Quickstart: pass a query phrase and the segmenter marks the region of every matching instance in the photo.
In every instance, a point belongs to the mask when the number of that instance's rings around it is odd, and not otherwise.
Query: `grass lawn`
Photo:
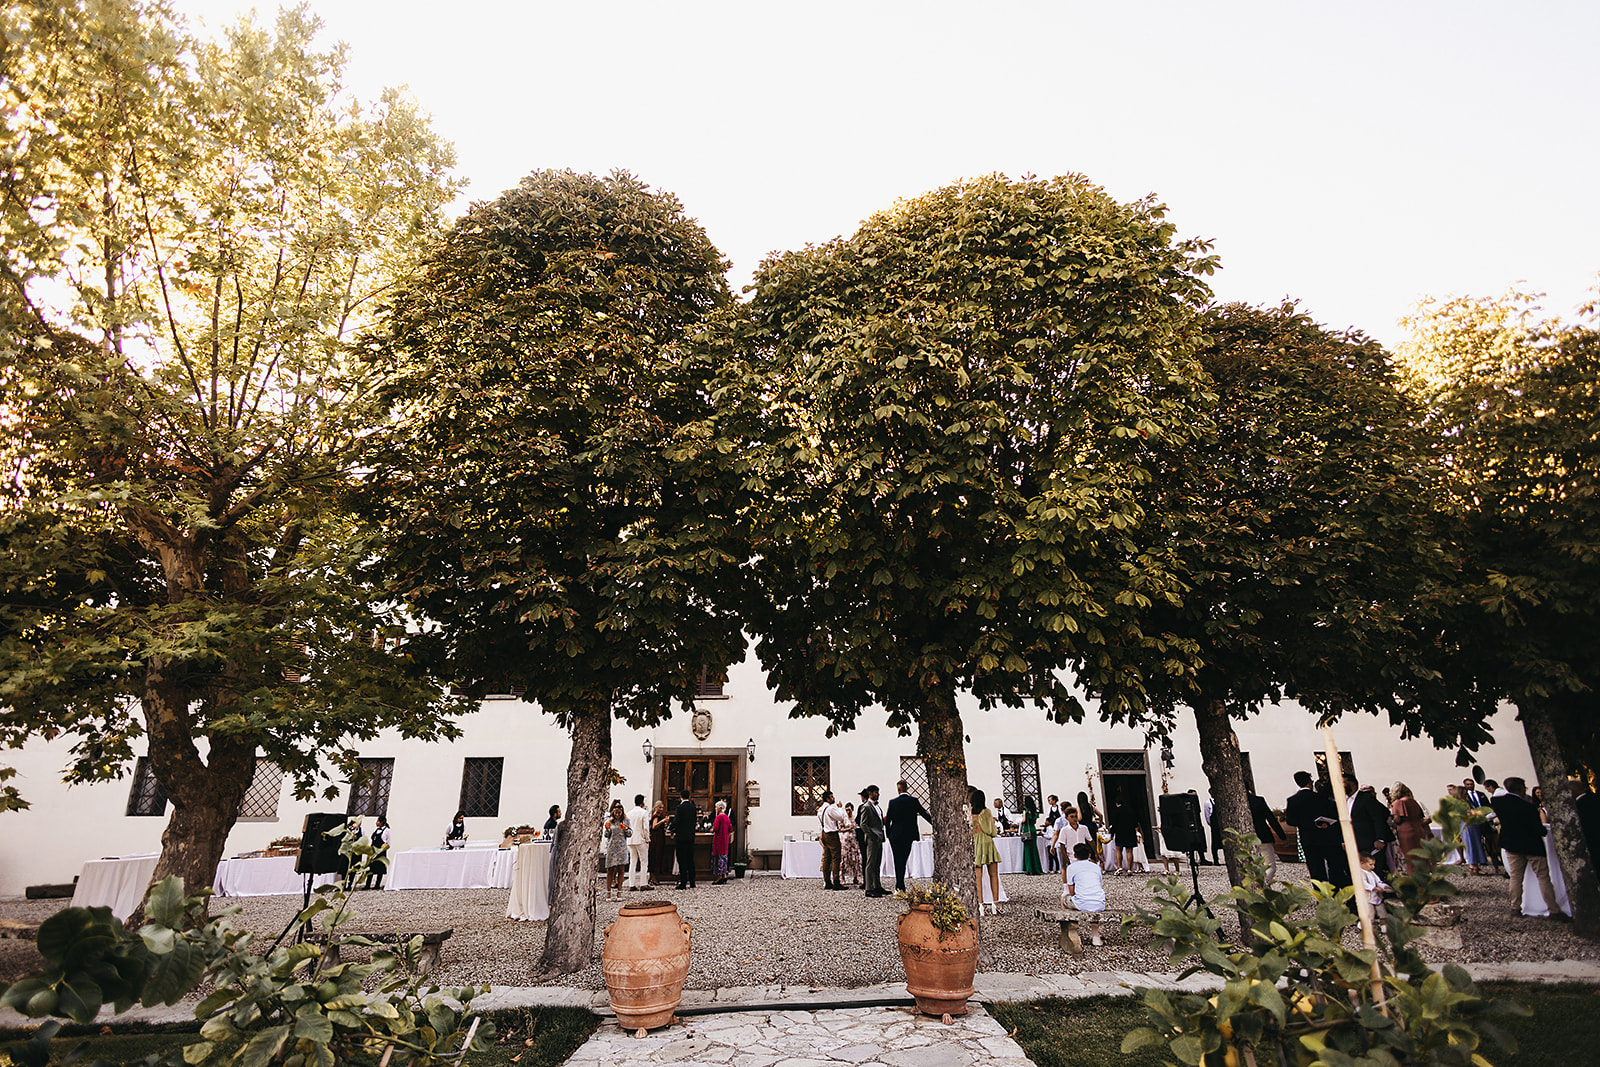
[[[1165,1047],[1148,1047],[1125,1057],[1119,1052],[1123,1034],[1148,1022],[1138,999],[1125,996],[1103,996],[1081,999],[1058,999],[990,1005],[988,1011],[1008,1029],[1015,1029],[1015,1039],[1038,1067],[1095,1067],[1115,1063],[1120,1067],[1156,1067],[1174,1060]],[[1530,1018],[1512,1020],[1507,1027],[1518,1043],[1518,1052],[1510,1055],[1489,1044],[1480,1051],[1496,1067],[1569,1067],[1598,1061],[1600,1045],[1600,987],[1577,985],[1487,984],[1480,988],[1489,995],[1511,997],[1534,1011]]]
[[[600,1019],[586,1010],[567,1008],[540,1009],[515,1009],[485,1013],[498,1030],[498,1041],[490,1051],[470,1054],[466,1062],[474,1067],[560,1067],[597,1027]],[[66,1032],[77,1036],[58,1036],[52,1050],[56,1060],[85,1040],[84,1061],[96,1059],[112,1064],[136,1064],[151,1055],[165,1056],[198,1039],[195,1031],[167,1030],[87,1035],[85,1028],[75,1027]],[[15,1034],[0,1035],[0,1064],[8,1063],[3,1049],[18,1038]]]

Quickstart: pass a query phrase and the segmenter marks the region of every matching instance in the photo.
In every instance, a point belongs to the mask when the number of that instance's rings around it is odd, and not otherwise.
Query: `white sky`
[[[742,288],[764,255],[851,233],[866,215],[964,176],[1083,173],[1123,201],[1154,193],[1182,233],[1214,239],[1223,267],[1211,283],[1221,299],[1273,304],[1288,294],[1330,327],[1356,326],[1392,345],[1404,336],[1396,321],[1424,294],[1497,294],[1513,283],[1549,294],[1548,309],[1568,316],[1600,271],[1600,61],[1600,5],[1591,1],[1491,3],[1446,0],[1187,2],[710,2],[311,0],[330,37],[350,45],[350,84],[366,98],[385,85],[407,84],[457,150],[471,200],[490,199],[533,169],[562,168],[603,173],[621,167],[678,196],[732,263],[731,284]],[[211,26],[252,5],[231,0],[176,0]]]

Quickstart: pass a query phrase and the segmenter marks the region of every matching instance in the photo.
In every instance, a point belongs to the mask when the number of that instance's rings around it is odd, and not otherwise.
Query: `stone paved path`
[[[997,1021],[974,1003],[969,1013],[948,1024],[905,1008],[869,1007],[811,1011],[805,1010],[745,1011],[685,1017],[681,1023],[637,1039],[608,1018],[568,1062],[569,1067],[592,1067],[611,1064],[740,1067],[1029,1067],[1032,1063]]]

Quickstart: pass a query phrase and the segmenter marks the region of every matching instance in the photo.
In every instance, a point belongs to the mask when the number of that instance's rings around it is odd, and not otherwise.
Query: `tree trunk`
[[[596,916],[597,850],[603,829],[612,763],[611,707],[607,701],[576,717],[570,729],[572,745],[567,774],[567,800],[564,818],[558,826],[556,874],[543,953],[535,970],[541,979],[577,972],[589,965],[593,956]]]
[[[181,878],[188,895],[212,886],[228,837],[237,821],[240,805],[254,777],[256,745],[212,737],[205,759],[201,758],[190,731],[189,706],[191,695],[187,688],[165,675],[163,666],[153,664],[142,704],[147,722],[149,768],[174,806],[162,836],[162,851],[152,876],[153,882],[175,875]],[[142,906],[127,920],[131,927],[142,923]]]
[[[1225,836],[1229,828],[1243,834],[1253,832],[1239,743],[1224,700],[1208,697],[1197,701],[1194,710],[1198,731],[1203,770],[1207,777],[1216,815],[1215,821],[1223,832],[1223,847],[1226,866],[1231,885],[1239,885],[1242,878],[1237,846]],[[1241,915],[1241,936],[1248,938],[1248,921]]]
[[[1600,889],[1585,838],[1580,827],[1568,778],[1568,766],[1549,707],[1543,701],[1530,701],[1519,706],[1519,712],[1551,822],[1550,829],[1566,883],[1575,931],[1586,938],[1600,938]]]
[[[962,725],[953,686],[928,692],[923,712],[918,718],[918,751],[928,775],[933,832],[934,880],[957,890],[979,931],[979,969],[992,966],[992,956],[984,940],[980,897],[975,880],[971,803]]]

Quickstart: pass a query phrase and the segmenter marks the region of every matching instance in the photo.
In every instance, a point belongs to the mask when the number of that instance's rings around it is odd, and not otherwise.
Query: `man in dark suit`
[[[1491,803],[1499,823],[1501,848],[1505,852],[1508,872],[1511,882],[1513,913],[1522,915],[1523,890],[1526,868],[1533,869],[1550,918],[1559,921],[1570,921],[1570,917],[1561,911],[1550,877],[1544,839],[1547,832],[1536,805],[1527,797],[1525,780],[1511,776],[1505,780],[1506,792],[1492,798]]]
[[[1312,788],[1312,777],[1309,772],[1299,771],[1294,774],[1294,781],[1300,788],[1285,803],[1285,820],[1297,829],[1298,840],[1306,858],[1309,878],[1341,886],[1350,884],[1342,849],[1336,808],[1332,800]]]
[[[1258,851],[1266,865],[1268,882],[1275,878],[1278,862],[1275,843],[1286,838],[1281,824],[1264,799],[1251,791],[1247,796],[1255,834],[1258,839]]]
[[[886,813],[883,821],[894,862],[897,890],[905,890],[905,873],[909,856],[914,843],[920,839],[918,817],[932,823],[931,816],[917,798],[909,794],[907,783],[903,780],[897,782],[898,795],[888,803]]]
[[[858,824],[862,837],[862,866],[866,897],[881,897],[889,895],[881,886],[881,865],[883,845],[886,833],[884,818],[878,806],[879,790],[874,784],[861,791],[861,803],[858,813]]]
[[[698,824],[698,807],[686,793],[680,795],[680,802],[674,815],[672,824],[679,875],[677,889],[696,888],[696,875],[694,849],[696,832]]]
[[[1371,786],[1360,790],[1353,775],[1345,775],[1344,780],[1352,827],[1361,856],[1373,855],[1379,877],[1385,879],[1389,871],[1386,847],[1391,838],[1389,811],[1377,797]]]

